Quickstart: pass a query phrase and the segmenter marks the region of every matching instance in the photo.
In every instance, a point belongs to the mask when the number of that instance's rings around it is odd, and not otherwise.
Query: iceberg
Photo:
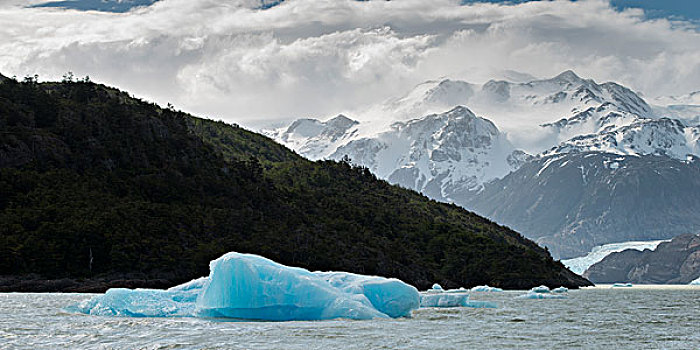
[[[487,285],[483,285],[485,286],[478,286],[471,288],[471,291],[474,292],[503,292],[503,289],[495,287],[491,287]]]
[[[545,286],[539,286],[533,288],[527,293],[523,295],[518,296],[518,298],[525,299],[566,299],[567,297],[566,293],[568,292],[568,289],[564,287],[560,287],[552,290]]]
[[[629,249],[633,249],[641,251],[646,249],[655,250],[658,245],[664,242],[668,242],[671,240],[657,240],[653,241],[634,241],[628,242],[607,244],[595,247],[585,256],[571,259],[561,260],[562,263],[573,272],[580,275],[584,273],[589,267],[602,260],[608,255],[615,252],[620,252]]]
[[[153,317],[183,317],[192,316],[195,311],[195,302],[204,285],[209,281],[205,278],[202,278],[165,290],[112,288],[102,295],[66,308],[68,311],[101,316]]]
[[[699,278],[695,280],[691,282],[690,281],[690,285],[700,285],[700,278]]]
[[[563,287],[560,287],[556,288],[551,291],[553,293],[568,293],[568,288],[561,286]]]
[[[301,268],[284,266],[261,256],[231,252],[210,263],[210,275],[166,290],[138,289],[110,289],[104,294],[68,308],[68,310],[93,315],[143,317],[208,317],[271,321],[312,320],[322,320],[342,318],[364,320],[362,319],[407,317],[420,306],[420,295],[415,288],[398,280],[340,272],[311,272]]]
[[[620,287],[632,287],[634,286],[630,283],[616,283],[611,286],[615,288]]]
[[[433,288],[420,293],[420,308],[452,308],[457,307],[480,308],[497,308],[497,303],[486,301],[475,301],[469,300],[469,295],[465,288],[446,290]]]

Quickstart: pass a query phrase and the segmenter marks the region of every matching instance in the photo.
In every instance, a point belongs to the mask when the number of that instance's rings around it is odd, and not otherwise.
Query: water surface
[[[0,294],[0,349],[54,349],[58,348],[123,349],[348,349],[459,349],[492,348],[535,349],[574,348],[597,349],[608,347],[619,349],[700,349],[700,286],[614,288],[603,286],[569,292],[569,298],[564,300],[526,300],[515,298],[525,292],[471,293],[473,300],[498,301],[499,309],[420,309],[409,319],[358,321],[339,320],[314,322],[236,322],[191,318],[122,318],[89,316],[67,313],[61,308],[93,296],[89,294]]]

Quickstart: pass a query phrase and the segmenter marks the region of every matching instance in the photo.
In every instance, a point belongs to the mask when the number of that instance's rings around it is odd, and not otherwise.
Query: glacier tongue
[[[669,240],[656,240],[654,241],[636,241],[607,244],[594,247],[586,256],[570,259],[562,260],[561,262],[574,273],[582,274],[592,265],[602,260],[608,255],[615,252],[620,252],[629,249],[633,249],[641,251],[647,249],[654,250],[661,243],[671,241]]]
[[[411,316],[411,311],[420,306],[420,296],[415,288],[398,280],[340,272],[313,272],[300,268],[284,266],[261,256],[231,252],[211,262],[209,276],[166,290],[130,289],[111,289],[104,294],[68,308],[69,310],[92,315],[141,317],[221,317],[239,319],[277,321],[304,320],[320,320],[341,318],[364,319]]]

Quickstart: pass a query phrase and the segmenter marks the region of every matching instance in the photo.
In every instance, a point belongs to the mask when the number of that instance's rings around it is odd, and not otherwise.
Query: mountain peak
[[[453,108],[446,113],[447,115],[452,116],[466,116],[474,118],[476,118],[476,115],[467,107],[463,105],[458,105]]]
[[[575,73],[571,70],[566,70],[555,77],[551,80],[573,83],[582,81],[583,79],[581,78]]]
[[[328,126],[340,129],[346,129],[354,125],[359,124],[360,123],[342,114],[340,114],[335,117],[330,119],[323,123]]]

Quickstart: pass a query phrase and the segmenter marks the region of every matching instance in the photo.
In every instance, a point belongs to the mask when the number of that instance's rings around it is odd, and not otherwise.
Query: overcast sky
[[[259,9],[260,0],[161,0],[151,6],[120,13],[25,7],[42,1],[0,0],[0,74],[9,75],[39,74],[41,80],[58,79],[67,71],[124,89],[137,96],[205,116],[257,128],[271,122],[302,117],[324,118],[343,112],[352,115],[352,111],[404,93],[422,81],[446,77],[482,83],[492,78],[501,78],[507,69],[547,78],[570,68],[581,76],[599,81],[617,81],[649,97],[684,94],[700,89],[700,34],[692,16],[660,16],[601,0],[528,2],[515,5],[480,3],[462,5],[460,0],[408,0],[359,2],[348,0],[288,0],[273,8]]]

